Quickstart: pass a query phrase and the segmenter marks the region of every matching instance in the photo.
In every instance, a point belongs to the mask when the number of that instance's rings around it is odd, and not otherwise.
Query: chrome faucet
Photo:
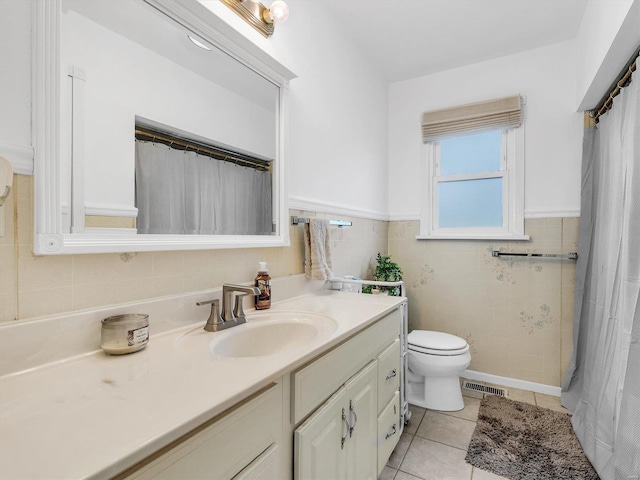
[[[201,302],[197,302],[197,306],[211,304],[211,310],[210,315],[204,328],[207,331],[214,332],[226,329],[247,322],[243,308],[243,299],[247,294],[260,295],[259,288],[232,284],[223,284],[222,307],[222,314],[220,314],[220,303],[218,299]],[[233,309],[231,305],[234,301]],[[240,292],[235,295],[234,292]]]

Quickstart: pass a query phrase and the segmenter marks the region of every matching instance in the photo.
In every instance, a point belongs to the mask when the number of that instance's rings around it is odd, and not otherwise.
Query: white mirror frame
[[[285,143],[288,85],[294,74],[273,58],[195,0],[142,0],[161,11],[280,87],[279,107],[277,118],[277,130],[276,162],[273,174],[274,188],[277,193],[273,201],[277,212],[277,234],[272,236],[234,235],[152,235],[89,233],[66,233],[62,232],[60,181],[59,129],[60,109],[59,49],[61,0],[36,1],[32,2],[34,10],[33,31],[33,144],[35,152],[34,167],[34,253],[38,255],[185,250],[286,246],[290,244],[285,166]]]

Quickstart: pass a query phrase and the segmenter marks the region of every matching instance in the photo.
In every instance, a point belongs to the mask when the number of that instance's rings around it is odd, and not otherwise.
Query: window
[[[479,104],[485,107],[486,102],[441,111],[424,113],[423,121],[423,135],[426,151],[423,173],[424,191],[419,239],[448,238],[525,240],[523,212],[524,203],[523,134],[520,124],[520,99],[517,95],[518,119],[496,125],[477,125],[456,115],[456,125],[452,125],[446,115],[464,108],[467,113]],[[436,113],[438,122],[427,123]],[[476,115],[472,120],[476,121],[480,117]]]

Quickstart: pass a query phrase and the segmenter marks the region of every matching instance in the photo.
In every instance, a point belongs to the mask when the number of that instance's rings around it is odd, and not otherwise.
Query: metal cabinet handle
[[[397,434],[397,428],[395,422],[394,425],[393,424],[391,432],[386,434],[385,439],[385,440],[389,438],[395,434],[396,432]]]
[[[353,403],[351,399],[350,401],[350,407],[349,405],[350,413],[350,417],[353,416],[354,420],[352,426],[350,423],[349,426],[349,436],[351,439],[353,431],[356,425],[358,420],[356,412],[353,406]]]
[[[350,429],[350,426],[348,421],[347,420],[345,409],[343,407],[342,412],[342,419],[343,425],[344,427],[346,424],[346,429],[343,430],[343,434],[341,438],[341,449],[345,449],[344,448],[345,441],[347,437],[347,433]]]
[[[397,373],[397,371],[398,370],[394,369],[387,375],[386,380],[390,380],[392,378],[396,377]]]

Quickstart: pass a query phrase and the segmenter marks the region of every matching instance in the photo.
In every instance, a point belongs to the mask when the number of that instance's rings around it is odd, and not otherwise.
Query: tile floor
[[[428,410],[411,405],[412,416],[386,466],[378,480],[497,480],[505,478],[483,470],[473,467],[465,462],[466,451],[476,425],[480,403],[484,393],[463,389],[465,408],[457,412],[443,412]],[[559,411],[568,412],[561,405],[558,397],[506,387],[508,391],[508,398]]]

